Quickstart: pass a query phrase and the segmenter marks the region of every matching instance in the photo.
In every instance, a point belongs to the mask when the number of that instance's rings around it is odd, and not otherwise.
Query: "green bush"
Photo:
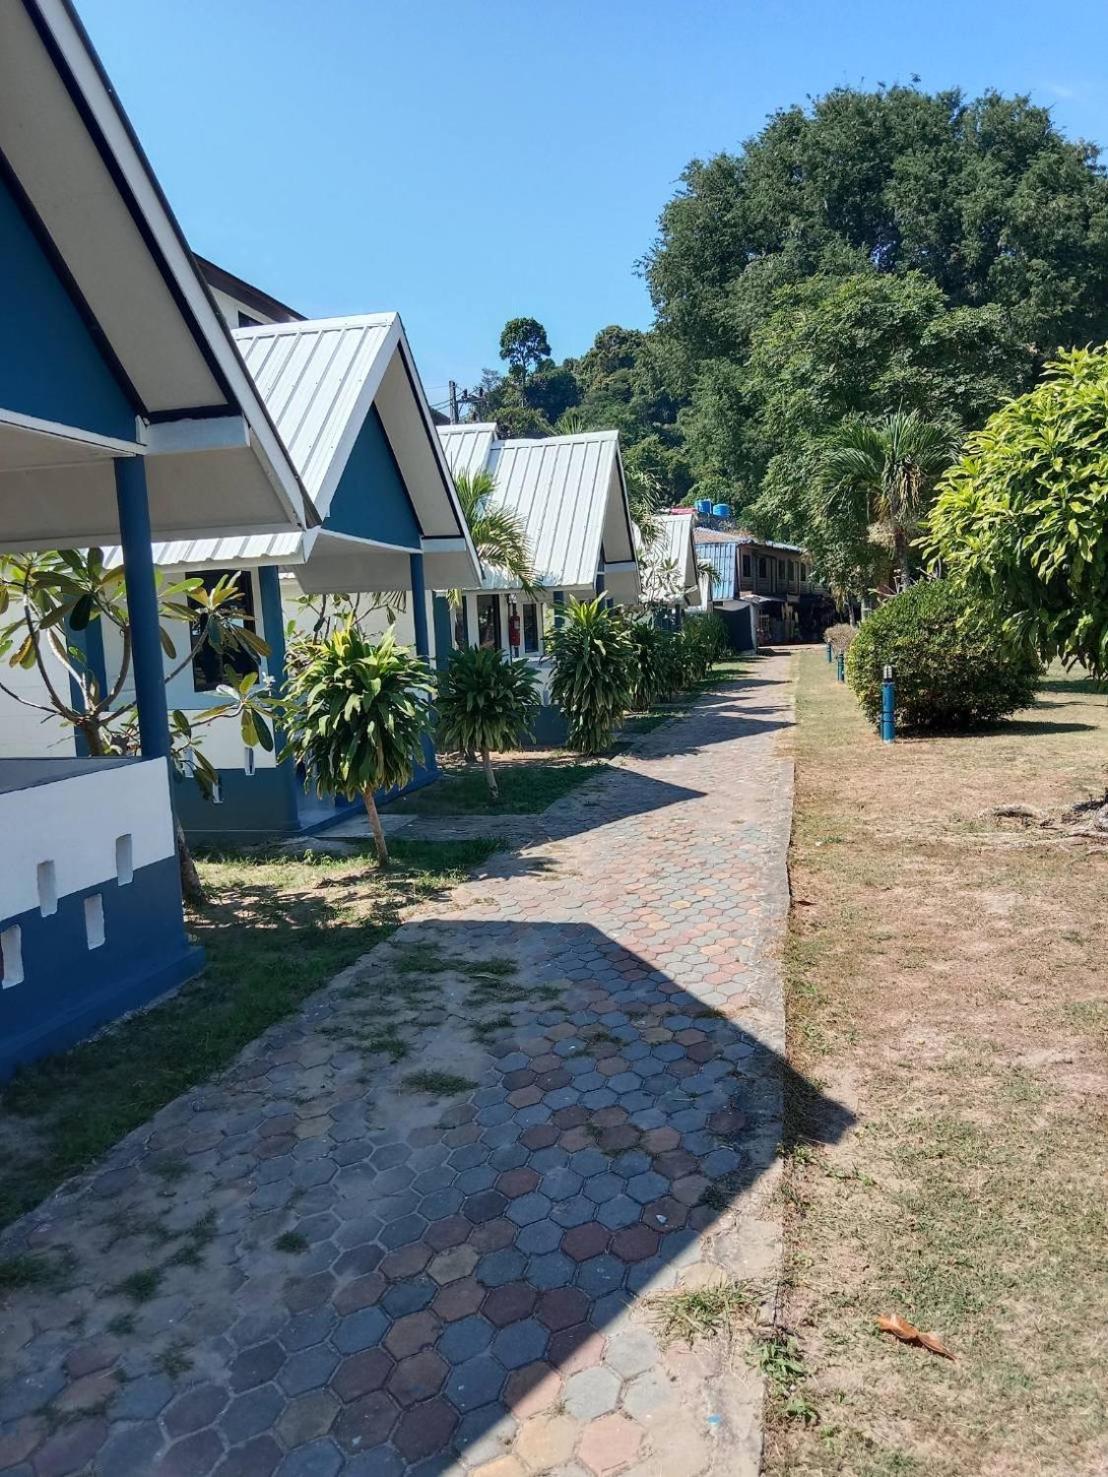
[[[569,604],[562,625],[551,632],[548,644],[555,662],[550,694],[568,718],[570,746],[590,755],[604,750],[631,705],[634,693],[636,649],[629,624],[617,610],[606,610],[604,596],[593,601]]]
[[[633,706],[643,711],[657,702],[672,698],[680,691],[683,684],[684,658],[682,638],[679,634],[657,626],[649,619],[640,619],[631,623],[630,632],[635,651]]]
[[[895,675],[897,724],[908,729],[964,729],[992,722],[1032,702],[1041,668],[1037,660],[1020,653],[1006,633],[1000,612],[971,601],[963,592],[944,580],[916,583],[878,608],[861,626],[846,655],[847,679],[871,722],[880,716],[883,668],[890,663]]]
[[[859,630],[858,626],[845,623],[836,623],[827,628],[824,633],[824,640],[829,643],[836,654],[842,654],[848,651]]]
[[[522,736],[530,731],[539,706],[536,672],[527,661],[510,662],[498,648],[470,648],[455,651],[438,682],[439,737],[444,747],[480,754],[491,796],[498,799],[498,787],[489,752],[516,748]]]
[[[726,626],[718,615],[688,615],[680,634],[684,651],[685,685],[692,686],[704,678],[715,663],[721,659],[729,646]]]

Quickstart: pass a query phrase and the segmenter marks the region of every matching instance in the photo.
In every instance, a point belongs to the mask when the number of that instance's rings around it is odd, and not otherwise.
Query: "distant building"
[[[750,532],[715,525],[713,520],[696,526],[694,537],[699,565],[708,567],[711,573],[701,573],[706,593],[710,593],[713,607],[732,627],[732,637],[739,649],[753,649],[758,645],[817,639],[830,601],[826,587],[815,577],[811,556],[803,547],[758,538]]]

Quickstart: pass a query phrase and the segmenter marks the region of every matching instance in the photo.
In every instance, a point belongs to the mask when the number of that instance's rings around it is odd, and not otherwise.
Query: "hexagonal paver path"
[[[227,1072],[177,1101],[8,1233],[0,1255],[51,1255],[64,1270],[62,1285],[7,1293],[0,1308],[0,1470],[24,1477],[332,1477],[396,1477],[475,1473],[483,1477],[745,1477],[758,1471],[761,1390],[742,1358],[715,1343],[661,1345],[651,1299],[728,1274],[773,1282],[778,1245],[771,1181],[781,1122],[782,999],[776,957],[787,909],[785,862],[791,807],[789,657],[759,661],[754,678],[708,695],[685,717],[647,736],[606,773],[545,813],[542,839],[496,858],[482,874],[418,915],[288,1021],[253,1043]],[[390,1066],[366,1035],[393,1015],[396,990],[417,1002],[404,1027],[409,1056]]]

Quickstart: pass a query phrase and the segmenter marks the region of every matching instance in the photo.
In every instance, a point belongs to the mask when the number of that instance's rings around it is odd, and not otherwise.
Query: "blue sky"
[[[889,83],[919,73],[924,86],[1031,92],[1070,134],[1108,143],[1108,7],[1100,0],[1071,0],[1047,10],[1005,0],[934,0],[917,5],[857,0],[349,0],[76,0],[84,20],[194,248],[311,315],[400,309],[432,401],[444,401],[449,377],[465,383],[497,360],[498,333],[507,317],[532,313],[546,324],[555,356],[581,352],[605,323],[648,326],[651,305],[633,264],[651,244],[658,214],[689,158],[738,146],[775,109],[842,83]]]

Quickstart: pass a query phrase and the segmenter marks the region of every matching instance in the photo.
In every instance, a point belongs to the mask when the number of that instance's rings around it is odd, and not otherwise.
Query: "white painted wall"
[[[0,759],[24,757],[72,757],[76,752],[74,731],[59,718],[27,706],[5,692],[0,692]],[[5,659],[0,667],[0,682],[13,693],[34,703],[47,703],[48,695],[37,668],[27,671],[9,668]],[[68,697],[68,676],[57,662],[50,660],[51,679],[63,697]]]
[[[0,872],[0,918],[12,917],[40,906],[39,865],[53,862],[54,886],[59,897],[117,879],[117,839],[131,836],[131,864],[134,870],[174,855],[175,847],[167,766],[165,760],[132,760],[106,769],[95,761],[78,761],[81,773],[19,789],[0,792],[0,833],[4,838],[4,862]],[[0,762],[0,783],[5,766]]]

